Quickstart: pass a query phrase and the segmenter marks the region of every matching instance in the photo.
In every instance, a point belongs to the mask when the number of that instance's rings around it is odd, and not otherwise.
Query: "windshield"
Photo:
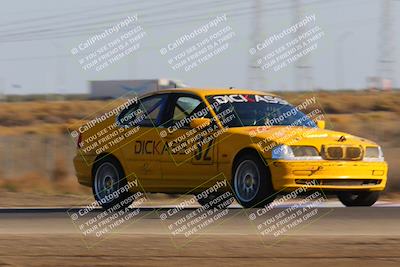
[[[316,124],[306,115],[295,107],[291,105],[286,101],[274,96],[266,95],[251,95],[232,94],[228,95],[215,95],[207,96],[206,98],[221,121],[225,121],[224,126],[227,127],[263,126],[265,125],[269,126],[278,125],[286,126],[291,125],[291,126],[316,127]],[[229,121],[225,116],[230,116]]]

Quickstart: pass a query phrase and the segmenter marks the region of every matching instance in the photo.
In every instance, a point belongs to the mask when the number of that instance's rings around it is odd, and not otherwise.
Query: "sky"
[[[0,17],[0,92],[8,94],[75,93],[87,93],[90,80],[156,79],[160,78],[177,79],[192,87],[236,87],[274,91],[299,90],[302,86],[298,79],[299,71],[295,64],[290,64],[278,71],[270,70],[262,71],[254,67],[257,58],[295,38],[288,36],[253,57],[248,50],[267,38],[288,28],[308,16],[315,15],[315,21],[308,26],[318,26],[324,34],[317,42],[317,47],[302,59],[308,67],[308,79],[304,87],[315,89],[358,89],[367,87],[367,78],[377,75],[382,35],[381,23],[382,0],[303,0],[300,12],[296,14],[292,0],[189,0],[185,1],[167,0],[142,1],[136,0],[56,0],[1,0]],[[140,25],[146,34],[140,42],[140,48],[100,71],[92,69],[84,70],[79,62],[83,54],[73,55],[70,51],[95,34],[110,28],[128,17],[138,15],[138,20],[135,25]],[[159,51],[182,36],[192,32],[199,27],[226,13],[226,20],[214,29],[218,30],[228,26],[235,36],[230,39],[228,48],[190,71],[172,68],[168,60],[179,48],[165,56]],[[391,56],[395,60],[394,71],[395,76],[399,74],[399,53],[395,47],[399,41],[400,21],[393,15],[391,38],[393,46],[388,48]],[[188,48],[210,34],[211,30],[187,42],[179,49]],[[400,14],[400,1],[392,0],[391,14]],[[250,81],[253,76],[258,77],[256,85]],[[398,86],[398,81],[394,80],[394,86]]]

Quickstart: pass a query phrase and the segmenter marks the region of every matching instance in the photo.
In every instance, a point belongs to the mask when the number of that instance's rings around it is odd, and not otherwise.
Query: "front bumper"
[[[308,189],[314,189],[319,190],[323,189],[329,191],[347,191],[352,190],[381,191],[385,189],[387,178],[387,162],[381,162],[345,161],[287,161],[280,160],[268,162],[272,177],[273,186],[276,191],[292,191],[306,185]]]

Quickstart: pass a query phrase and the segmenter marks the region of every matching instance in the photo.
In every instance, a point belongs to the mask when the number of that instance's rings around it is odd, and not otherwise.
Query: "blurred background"
[[[79,185],[74,176],[72,163],[75,147],[67,128],[96,111],[100,110],[116,96],[111,86],[110,95],[97,96],[92,82],[125,81],[157,81],[158,86],[226,87],[248,88],[274,92],[296,105],[309,96],[315,96],[327,115],[333,129],[368,138],[382,145],[385,157],[389,164],[389,184],[385,197],[395,197],[400,189],[399,169],[400,143],[400,93],[399,89],[400,57],[397,47],[400,36],[400,21],[395,15],[400,13],[400,0],[333,0],[329,1],[313,0],[203,0],[174,1],[170,0],[140,1],[85,0],[56,1],[46,0],[3,0],[0,13],[0,190],[2,194],[0,205],[74,205],[90,198],[90,190]],[[191,71],[173,70],[159,49],[224,13],[228,17],[225,23],[236,33],[227,50]],[[134,14],[146,33],[139,50],[101,71],[83,69],[78,60],[70,51],[80,43]],[[315,50],[280,71],[264,71],[257,66],[256,57],[249,54],[249,48],[315,13],[315,23],[324,33]],[[140,91],[144,86],[132,86]]]

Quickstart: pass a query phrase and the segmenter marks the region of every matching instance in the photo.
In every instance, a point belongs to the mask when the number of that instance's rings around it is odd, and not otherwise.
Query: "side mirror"
[[[325,121],[323,120],[318,120],[317,123],[317,127],[321,129],[325,129]]]
[[[199,129],[206,127],[210,125],[211,121],[209,118],[195,118],[191,120],[190,125],[191,128],[201,128]]]

